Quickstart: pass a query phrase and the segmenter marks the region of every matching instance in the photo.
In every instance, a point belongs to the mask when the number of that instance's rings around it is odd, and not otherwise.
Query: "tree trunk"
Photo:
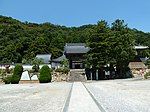
[[[117,78],[123,78],[123,67],[121,65],[117,65],[116,67],[117,73]]]

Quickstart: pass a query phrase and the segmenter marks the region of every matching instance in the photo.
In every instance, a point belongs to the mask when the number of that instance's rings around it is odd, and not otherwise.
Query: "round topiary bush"
[[[51,75],[51,71],[49,67],[50,66],[45,65],[40,69],[39,82],[42,83],[46,83],[51,82],[52,76]]]
[[[14,71],[11,79],[11,83],[14,84],[18,84],[20,80],[23,70],[23,69],[22,65],[16,65],[14,69]]]

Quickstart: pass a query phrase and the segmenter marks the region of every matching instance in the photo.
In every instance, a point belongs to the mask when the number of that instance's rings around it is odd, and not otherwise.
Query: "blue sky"
[[[39,23],[50,22],[54,24],[56,24],[68,26],[80,26],[86,24],[96,24],[98,20],[102,19],[108,21],[109,24],[115,20],[116,19],[123,19],[127,23],[129,27],[138,29],[146,32],[150,32],[150,0],[0,0],[0,15],[2,15],[9,16],[22,21],[24,22],[25,21]]]

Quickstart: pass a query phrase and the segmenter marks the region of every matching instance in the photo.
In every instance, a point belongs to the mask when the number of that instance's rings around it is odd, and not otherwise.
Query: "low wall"
[[[31,70],[33,65],[27,65],[23,64],[22,67],[23,65],[24,70]],[[39,65],[40,69],[45,65],[48,65],[50,69],[51,67],[51,65],[49,64],[41,64],[43,65]],[[9,65],[11,66],[8,68],[12,69],[10,68],[15,68],[15,65]],[[0,69],[5,69],[5,66],[2,66],[1,64]]]
[[[37,80],[23,80],[19,81],[19,84],[26,84],[35,83],[39,83],[39,81]]]

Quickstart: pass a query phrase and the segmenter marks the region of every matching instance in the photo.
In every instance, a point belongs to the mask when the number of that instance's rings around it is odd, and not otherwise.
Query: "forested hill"
[[[36,54],[47,53],[52,53],[53,58],[60,56],[62,54],[65,43],[71,43],[69,42],[77,43],[86,42],[93,31],[96,25],[86,25],[79,27],[68,27],[56,25],[50,23],[36,24],[37,23],[21,22],[19,21],[10,17],[0,16],[0,63],[19,62],[21,62],[23,58],[25,59],[29,59],[35,57]],[[134,31],[136,39],[136,44],[146,45],[150,46],[150,33],[145,33],[141,31],[139,31],[135,29],[130,29]]]

